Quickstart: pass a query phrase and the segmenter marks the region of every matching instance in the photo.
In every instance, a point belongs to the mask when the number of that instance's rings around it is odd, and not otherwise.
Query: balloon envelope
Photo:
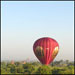
[[[53,39],[48,37],[43,37],[45,38],[41,38],[37,40],[36,40],[33,46],[33,50],[35,55],[39,60],[42,64],[46,64],[47,65],[51,63],[54,59],[58,53],[59,49],[59,45],[56,40]]]

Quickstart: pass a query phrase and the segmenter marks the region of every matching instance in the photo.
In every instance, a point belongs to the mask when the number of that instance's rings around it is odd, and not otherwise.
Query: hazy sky
[[[56,60],[62,60],[60,59],[67,60],[65,59],[72,60],[73,62],[74,58],[74,1],[27,1],[2,1],[1,4],[1,60],[24,60],[28,58],[31,60],[37,60],[36,56],[34,54],[33,49],[33,45],[35,41],[39,38],[44,37],[49,37],[54,38],[58,42],[60,47],[59,52],[55,59]]]

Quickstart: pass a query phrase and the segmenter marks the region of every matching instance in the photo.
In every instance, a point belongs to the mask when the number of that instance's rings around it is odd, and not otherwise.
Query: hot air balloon
[[[39,60],[41,63],[47,65],[51,63],[54,59],[58,53],[59,49],[59,45],[56,40],[53,39],[48,37],[45,37],[41,38],[35,41],[34,45],[33,46],[33,50],[35,55]]]

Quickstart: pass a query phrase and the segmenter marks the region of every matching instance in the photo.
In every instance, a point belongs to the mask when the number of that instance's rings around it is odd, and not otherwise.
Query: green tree
[[[6,70],[2,68],[1,69],[1,74],[6,74]]]
[[[18,66],[20,65],[20,62],[15,62],[15,65]]]
[[[54,67],[52,70],[52,74],[59,74],[60,68],[58,67]]]
[[[20,65],[16,68],[17,72],[18,73],[24,73],[24,69],[22,65]]]
[[[38,62],[33,62],[32,65],[37,66],[42,65]]]
[[[60,74],[74,74],[74,69],[72,69],[74,68],[70,69],[67,67],[62,67],[62,69],[59,69],[61,70],[57,73]]]
[[[10,72],[12,73],[16,73],[16,68],[15,64],[11,64],[10,66],[8,64],[9,69],[10,68]]]
[[[7,67],[6,70],[7,74],[8,74],[12,73],[10,72],[10,68]]]
[[[1,61],[1,67],[5,69],[7,64],[5,64],[7,63],[3,61],[2,63]]]
[[[58,74],[72,74],[72,71],[68,69],[64,69],[64,71],[60,70]]]
[[[52,74],[52,70],[49,66],[43,65],[44,66],[40,66],[35,73],[38,74]]]
[[[33,73],[33,72],[35,69],[36,68],[32,65],[28,63],[27,64],[23,64],[24,72],[29,74]]]

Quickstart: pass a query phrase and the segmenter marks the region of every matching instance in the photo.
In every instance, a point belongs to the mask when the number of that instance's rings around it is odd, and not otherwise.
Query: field
[[[39,62],[24,62],[20,61],[10,62],[2,61],[1,64],[1,74],[74,74],[74,62],[70,62],[69,60],[64,61],[62,60],[58,61],[55,61],[48,65],[49,66],[43,65]]]

